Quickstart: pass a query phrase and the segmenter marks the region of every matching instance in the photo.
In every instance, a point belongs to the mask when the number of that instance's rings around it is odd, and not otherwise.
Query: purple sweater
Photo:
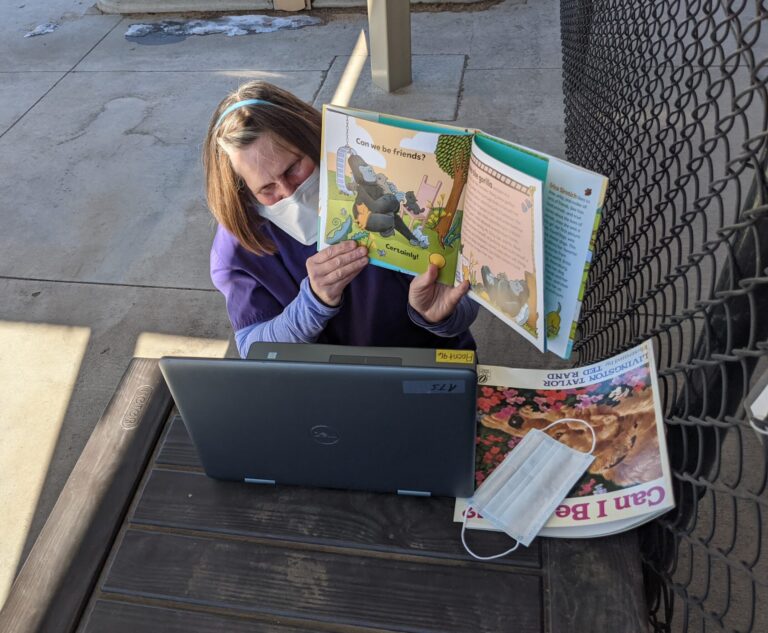
[[[257,256],[244,249],[230,233],[218,226],[211,250],[211,279],[224,296],[240,354],[244,358],[253,341],[300,342],[374,346],[428,347],[458,349],[475,349],[475,343],[468,329],[478,312],[478,305],[464,297],[450,317],[439,324],[429,324],[408,305],[408,288],[412,277],[369,264],[345,289],[342,305],[330,308],[317,299],[309,286],[305,261],[316,252],[316,245],[304,246],[269,222],[262,227],[278,249],[275,255]]]

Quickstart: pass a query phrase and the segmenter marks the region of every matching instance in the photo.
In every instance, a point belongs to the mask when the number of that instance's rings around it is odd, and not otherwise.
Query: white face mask
[[[292,195],[279,201],[273,205],[257,205],[257,211],[260,216],[270,221],[304,245],[316,243],[319,217],[319,169],[316,167],[310,176],[296,189]]]
[[[580,422],[588,427],[593,437],[592,448],[588,454],[574,450],[543,432],[535,429],[528,432],[523,439],[481,485],[469,501],[462,530],[462,540],[466,549],[472,556],[484,560],[506,555],[522,544],[527,547],[571,489],[593,461],[596,436],[593,428],[583,420],[565,418],[550,425],[544,429],[563,422]],[[482,557],[475,555],[466,544],[465,535],[466,519],[470,507],[480,512],[483,517],[518,541],[514,548],[496,556]]]

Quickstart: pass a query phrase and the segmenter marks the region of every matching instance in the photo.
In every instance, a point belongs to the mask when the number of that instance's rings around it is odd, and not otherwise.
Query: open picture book
[[[563,500],[540,532],[541,536],[574,538],[603,536],[624,531],[649,521],[675,506],[652,344],[646,343],[602,362],[580,368],[553,370],[516,369],[478,365],[476,487],[481,484],[531,429],[541,429],[564,417],[582,420],[594,428],[597,440],[594,452],[595,459]],[[576,450],[589,453],[593,435],[582,423],[566,422],[552,427],[546,433]],[[466,527],[493,530],[494,526],[470,509]],[[467,499],[456,499],[454,521],[461,522],[467,506]]]
[[[478,131],[328,105],[323,109],[318,250],[350,238],[367,247],[371,263],[414,275],[423,273],[432,262],[439,268],[439,282],[452,285],[470,281],[469,295],[537,347],[567,359],[571,354],[592,248],[607,186],[607,178],[553,157]]]

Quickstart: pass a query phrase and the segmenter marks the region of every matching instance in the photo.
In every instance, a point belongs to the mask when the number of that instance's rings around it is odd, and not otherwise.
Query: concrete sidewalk
[[[331,99],[366,23],[365,10],[322,12],[323,25],[296,30],[245,36],[127,39],[123,35],[132,23],[160,20],[159,16],[125,17],[99,14],[86,0],[49,0],[44,7],[20,0],[0,6],[0,288],[0,538],[0,605],[131,357],[169,354],[235,355],[223,301],[208,278],[208,249],[215,228],[204,204],[199,147],[212,110],[227,91],[252,78],[264,78],[289,89],[316,106]],[[474,127],[564,157],[558,1],[542,0],[528,4],[506,2],[476,11],[414,13],[412,17],[413,85],[394,95],[373,87],[366,64],[350,100],[352,106]],[[522,366],[554,364],[485,312],[475,326],[483,362]],[[48,21],[60,25],[50,34],[25,38],[25,33]]]

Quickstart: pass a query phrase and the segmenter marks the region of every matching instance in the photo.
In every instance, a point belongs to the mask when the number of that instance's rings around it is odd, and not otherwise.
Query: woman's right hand
[[[344,289],[360,272],[368,263],[368,249],[359,245],[353,240],[346,240],[323,250],[308,258],[306,264],[311,287],[314,293],[322,302],[331,307],[338,306],[341,302]]]

